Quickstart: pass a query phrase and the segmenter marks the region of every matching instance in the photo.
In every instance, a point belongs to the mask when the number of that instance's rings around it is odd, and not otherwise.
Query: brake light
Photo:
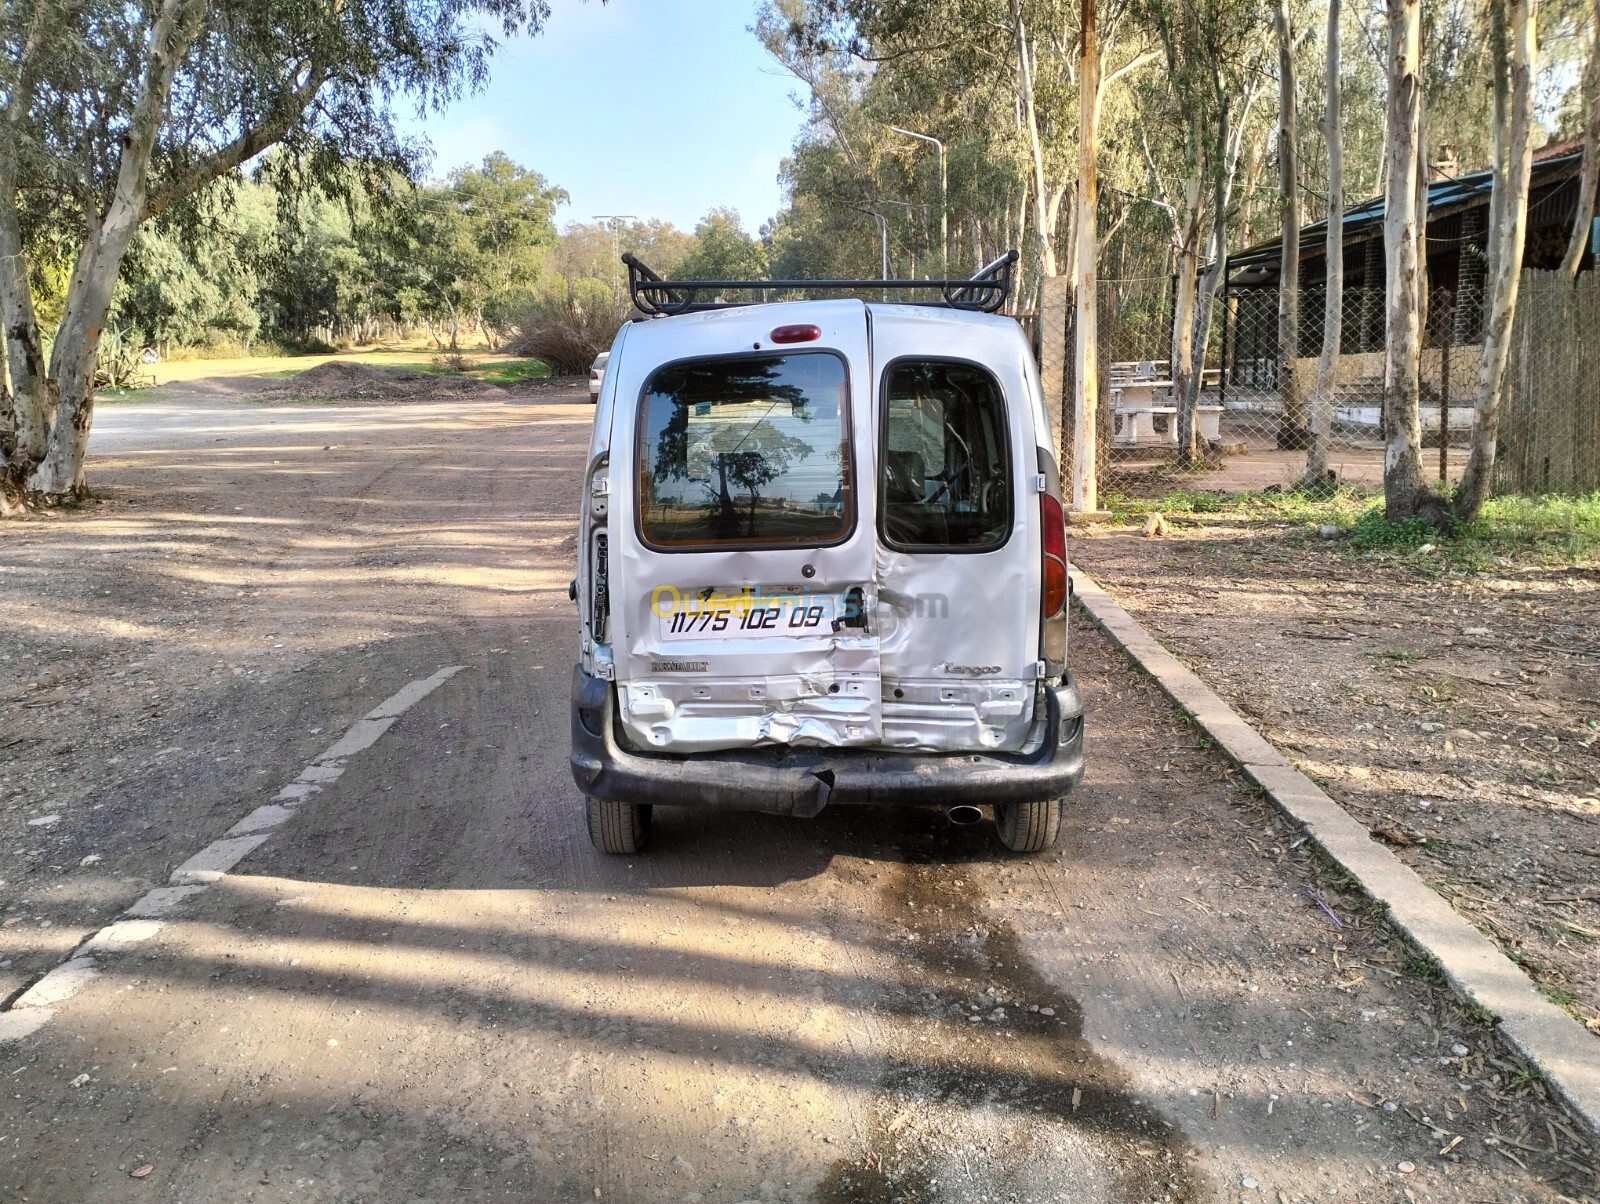
[[[598,382],[601,378],[599,372],[595,370],[591,370],[589,376],[590,382]]]
[[[1068,595],[1064,512],[1060,501],[1049,493],[1042,493],[1040,499],[1042,546],[1042,589],[1041,612],[1043,618],[1049,619],[1061,614],[1067,605]]]
[[[770,341],[776,344],[789,344],[814,341],[820,338],[821,332],[819,326],[806,324],[782,326],[772,329],[769,335]]]

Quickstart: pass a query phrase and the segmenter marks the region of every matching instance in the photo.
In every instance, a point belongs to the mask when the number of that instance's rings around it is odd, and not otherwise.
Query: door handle
[[[845,592],[843,606],[844,614],[833,621],[833,631],[838,632],[845,628],[856,628],[865,633],[867,628],[867,616],[864,593],[861,587],[853,586]]]

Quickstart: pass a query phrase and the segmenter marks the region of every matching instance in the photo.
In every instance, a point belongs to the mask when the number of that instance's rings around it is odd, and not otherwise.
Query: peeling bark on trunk
[[[0,510],[8,510],[22,503],[33,468],[44,456],[55,409],[55,392],[47,375],[42,336],[33,306],[17,206],[17,129],[32,102],[35,84],[35,62],[40,45],[42,6],[35,11],[34,23],[19,49],[14,82],[4,111],[0,113],[0,341],[6,345],[4,403],[0,408]]]
[[[1279,205],[1281,245],[1278,307],[1280,418],[1276,441],[1280,449],[1304,448],[1307,444],[1307,417],[1305,392],[1298,368],[1300,241],[1301,216],[1298,181],[1297,128],[1297,80],[1294,63],[1294,42],[1288,0],[1279,0],[1274,16],[1278,44],[1279,96],[1278,154],[1279,166]]]
[[[1532,152],[1530,136],[1533,118],[1533,76],[1536,64],[1536,0],[1507,0],[1503,9],[1496,5],[1495,20],[1507,22],[1509,74],[1495,79],[1496,93],[1507,93],[1510,121],[1509,142],[1504,169],[1496,174],[1493,190],[1504,197],[1498,213],[1499,224],[1490,231],[1495,269],[1491,307],[1485,329],[1477,385],[1472,445],[1455,501],[1455,515],[1467,523],[1475,519],[1488,495],[1496,455],[1499,410],[1518,295],[1526,230]]]
[[[1100,62],[1095,37],[1095,0],[1082,0],[1079,88],[1079,180],[1075,198],[1074,306],[1076,311],[1074,364],[1075,416],[1072,509],[1083,513],[1098,510],[1097,478],[1098,338],[1098,271],[1099,251],[1096,232],[1097,166],[1100,105]]]
[[[1201,181],[1197,173],[1186,182],[1183,215],[1178,227],[1178,250],[1173,308],[1174,326],[1170,357],[1175,395],[1180,401],[1191,394],[1200,258],[1201,225],[1200,200]],[[1190,136],[1194,144],[1198,143],[1197,121],[1192,118]],[[1180,439],[1183,429],[1180,410]]]
[[[1054,213],[1056,208],[1046,184],[1043,144],[1040,136],[1035,105],[1032,64],[1019,4],[1012,0],[1011,9],[1013,29],[1017,47],[1019,88],[1028,132],[1033,181],[1032,191],[1035,228],[1035,261],[1040,277],[1054,277],[1057,273],[1054,240]]]
[[[1589,13],[1592,24],[1589,40],[1588,55],[1580,93],[1585,116],[1579,188],[1572,229],[1561,269],[1568,277],[1575,280],[1590,243],[1597,192],[1597,145],[1600,141],[1600,0],[1589,0]]]
[[[1247,87],[1236,124],[1231,116],[1231,99],[1219,75],[1214,81],[1217,116],[1215,143],[1210,164],[1212,191],[1212,222],[1207,248],[1211,266],[1199,280],[1194,303],[1191,343],[1181,371],[1174,364],[1179,430],[1177,463],[1184,465],[1195,463],[1201,456],[1198,410],[1204,386],[1204,362],[1207,351],[1214,303],[1226,271],[1227,226],[1234,182],[1250,113],[1261,92],[1259,78]]]
[[[1334,412],[1334,381],[1341,348],[1344,290],[1343,259],[1343,157],[1340,95],[1341,46],[1340,35],[1341,0],[1329,0],[1327,27],[1324,134],[1328,150],[1327,232],[1325,250],[1327,267],[1322,351],[1317,364],[1310,417],[1310,440],[1306,478],[1307,484],[1321,484],[1327,478]]]
[[[1385,440],[1384,485],[1387,518],[1393,521],[1418,516],[1436,518],[1442,507],[1424,482],[1420,461],[1420,429],[1421,271],[1419,253],[1418,154],[1421,114],[1420,45],[1420,0],[1388,0],[1388,154],[1384,233],[1387,265],[1387,311],[1383,417]]]

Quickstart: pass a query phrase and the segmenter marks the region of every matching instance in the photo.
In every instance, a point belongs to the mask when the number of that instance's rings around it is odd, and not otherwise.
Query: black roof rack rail
[[[726,293],[742,293],[879,290],[901,292],[936,289],[940,298],[935,301],[913,301],[908,303],[943,306],[968,311],[998,313],[1009,295],[1012,268],[1018,258],[1018,252],[1011,249],[968,279],[886,280],[850,279],[741,281],[729,280],[665,280],[630,252],[621,256],[629,271],[629,289],[635,307],[648,316],[671,316],[691,312],[734,307],[758,303],[761,297],[735,301],[699,300],[703,293],[713,298]]]

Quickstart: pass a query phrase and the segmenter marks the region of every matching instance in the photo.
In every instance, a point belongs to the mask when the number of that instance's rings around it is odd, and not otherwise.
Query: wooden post
[[[1040,370],[1046,408],[1051,417],[1058,468],[1065,470],[1067,465],[1062,453],[1068,440],[1067,425],[1072,419],[1065,409],[1066,343],[1067,311],[1070,281],[1064,277],[1047,277],[1042,282],[1041,306],[1038,321],[1038,335]]]

